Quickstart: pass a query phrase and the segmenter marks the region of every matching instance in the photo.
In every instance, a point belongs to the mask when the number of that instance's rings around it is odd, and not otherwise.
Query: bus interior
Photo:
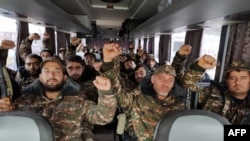
[[[81,38],[82,43],[90,48],[94,45],[101,49],[105,42],[112,41],[117,41],[126,50],[131,42],[134,44],[135,50],[140,47],[145,51],[154,55],[156,60],[161,64],[167,61],[171,63],[177,51],[183,43],[192,45],[192,52],[187,61],[187,64],[205,54],[209,54],[217,59],[217,67],[207,71],[210,78],[215,81],[222,82],[225,76],[224,72],[233,60],[244,60],[250,64],[250,0],[0,0],[0,40],[6,39],[15,41],[16,47],[9,50],[9,52],[6,66],[11,70],[15,72],[20,65],[19,63],[18,50],[21,41],[31,33],[38,33],[42,36],[44,32],[48,32],[53,35],[53,46],[52,50],[54,54],[58,54],[60,48],[65,48],[69,45],[70,37],[77,37]],[[32,52],[38,54],[42,49],[42,41],[35,41],[32,45]]]

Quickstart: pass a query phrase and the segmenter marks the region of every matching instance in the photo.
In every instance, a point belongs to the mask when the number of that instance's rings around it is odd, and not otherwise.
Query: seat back
[[[223,141],[224,139],[224,125],[230,125],[230,124],[227,119],[217,114],[208,111],[200,110],[180,110],[178,111],[174,111],[167,114],[160,120],[155,131],[154,140],[155,141]]]
[[[55,141],[53,128],[52,127],[50,123],[46,118],[39,114],[30,112],[0,112],[0,140],[3,141]]]

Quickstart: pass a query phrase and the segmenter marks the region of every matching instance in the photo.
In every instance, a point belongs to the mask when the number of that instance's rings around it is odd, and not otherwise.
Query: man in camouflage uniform
[[[90,72],[90,74],[87,74],[86,66],[84,62],[80,56],[76,55],[71,55],[67,57],[66,62],[66,68],[68,76],[74,81],[80,85],[82,90],[84,91],[87,98],[92,101],[97,103],[98,97],[98,93],[95,87],[92,82],[92,80],[94,80],[96,75],[93,75],[93,72]],[[94,139],[94,135],[92,131],[94,127],[94,125],[86,121],[85,120],[82,124],[84,129],[83,128],[83,133],[82,137],[86,139],[85,140],[89,141],[93,141]]]
[[[153,140],[154,132],[157,125],[162,116],[171,111],[175,110],[184,109],[184,102],[180,101],[171,93],[175,80],[176,75],[175,70],[172,66],[168,65],[163,65],[158,68],[154,73],[151,78],[151,85],[147,86],[152,88],[151,94],[145,94],[146,91],[141,90],[140,87],[130,91],[126,91],[120,83],[119,78],[114,75],[119,73],[120,64],[117,58],[121,52],[121,49],[118,44],[113,43],[108,46],[103,46],[104,64],[101,70],[105,72],[113,67],[114,72],[108,71],[106,76],[110,78],[112,83],[113,83],[115,88],[115,92],[118,93],[117,97],[118,101],[118,105],[126,112],[124,113],[129,113],[131,122],[130,121],[127,123],[133,123],[132,128],[133,127],[132,131],[128,131],[130,136],[134,136],[134,140],[150,141]],[[117,72],[114,74],[112,73]]]
[[[16,110],[21,111],[30,111],[34,112],[39,113],[48,118],[54,128],[56,140],[65,140],[70,141],[81,140],[82,130],[82,121],[86,119],[88,121],[93,124],[97,124],[102,125],[109,123],[113,118],[115,111],[117,107],[117,102],[115,97],[112,93],[111,85],[109,79],[103,76],[97,76],[93,83],[98,89],[99,95],[98,104],[95,103],[84,98],[84,93],[77,91],[80,89],[73,88],[74,92],[71,91],[67,88],[65,88],[65,83],[67,79],[66,72],[62,63],[57,58],[51,57],[41,63],[41,73],[38,80],[33,82],[31,85],[34,86],[28,90],[21,96],[12,104],[6,103],[6,101],[0,100],[0,112]],[[37,85],[32,85],[33,83],[37,83]]]
[[[226,77],[225,81],[227,87],[223,88],[213,84],[209,87],[203,88],[196,86],[196,84],[200,79],[205,70],[215,67],[216,63],[215,59],[208,55],[203,55],[199,60],[192,64],[190,66],[185,76],[185,83],[186,87],[188,87],[193,91],[197,92],[199,95],[199,101],[202,105],[202,109],[211,111],[221,115],[226,118],[233,124],[242,124],[243,120],[249,113],[249,108],[250,102],[249,104],[250,72],[249,74],[250,69],[249,64],[245,63],[241,61],[237,61],[233,62],[229,68],[226,73]]]
[[[40,69],[40,63],[42,62],[42,58],[39,55],[35,54],[30,54],[25,58],[25,62],[24,66],[19,67],[16,74],[15,79],[21,88],[25,88],[28,84],[32,83],[33,81],[39,77]]]
[[[2,78],[4,79],[4,82],[0,85],[5,84],[6,86],[6,96],[10,98],[12,100],[14,100],[21,95],[20,88],[18,84],[12,77],[10,73],[9,71],[8,73],[8,68],[6,67],[6,63],[8,54],[8,50],[13,48],[15,47],[15,43],[13,41],[9,40],[2,40],[0,46],[0,60],[1,65],[2,65],[0,69],[2,69],[3,73],[1,77]],[[3,95],[0,91],[0,95],[3,96],[4,94]],[[1,90],[2,92],[4,91],[2,90]],[[1,89],[3,88],[2,86]]]
[[[19,54],[20,58],[24,61],[26,56],[32,53],[32,49],[31,46],[34,40],[40,40],[40,35],[37,33],[33,33],[29,35],[26,39],[22,40],[20,47]],[[50,49],[50,36],[49,34],[45,32],[43,36],[42,42],[43,44],[43,49]]]
[[[76,53],[76,48],[80,45],[81,41],[81,39],[76,37],[72,37],[70,40],[70,44],[67,48],[65,57],[67,58],[67,57],[71,55],[75,55]]]

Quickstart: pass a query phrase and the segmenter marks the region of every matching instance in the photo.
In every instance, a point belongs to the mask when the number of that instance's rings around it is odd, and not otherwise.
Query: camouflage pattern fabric
[[[32,53],[32,49],[31,47],[33,40],[29,40],[27,37],[26,39],[22,40],[20,47],[19,54],[20,55],[23,53],[27,53],[27,55]],[[50,49],[50,39],[44,39],[42,40],[43,46],[43,48],[46,49]]]
[[[185,56],[183,55],[178,54],[178,52],[177,52],[173,59],[173,61],[171,65],[175,68],[176,74],[176,78],[175,78],[178,82],[178,83],[182,84],[182,78],[184,74],[185,69],[185,65],[187,58],[186,54]]]
[[[203,72],[198,71],[190,69],[189,67],[186,74],[185,72],[184,81],[184,85],[186,88],[190,88],[190,90],[198,93],[199,95],[199,103],[203,104],[202,105],[202,110],[207,110],[221,115],[228,119],[228,121],[232,123],[233,124],[239,124],[246,114],[248,114],[249,108],[249,103],[250,105],[248,98],[243,101],[240,105],[236,104],[233,98],[228,90],[223,90],[220,88],[214,85],[212,85],[208,87],[200,87],[195,84],[198,83],[202,76]]]
[[[17,72],[15,79],[15,80],[21,88],[25,88],[25,87],[33,82],[33,80],[29,77],[24,77],[19,73],[21,72]]]
[[[86,99],[87,99],[96,103],[98,102],[98,92],[94,85],[92,81],[85,81],[87,82],[83,82],[79,85],[81,85],[82,89],[83,90],[86,97]],[[94,141],[94,133],[92,132],[94,128],[94,124],[89,123],[87,120],[83,120],[85,121],[82,121],[82,139],[84,139],[86,141]]]
[[[241,70],[250,71],[250,67],[248,63],[247,62],[239,61],[233,61],[229,67],[227,71],[228,72],[235,70]]]
[[[34,40],[30,40],[27,38],[24,40],[22,40],[20,47],[19,55],[22,56],[20,55],[24,53],[31,54],[32,53],[31,46],[31,45],[33,41]]]
[[[76,50],[77,46],[76,46],[71,45],[67,47],[65,58],[66,58],[71,55],[75,55],[76,54]]]
[[[88,82],[83,82],[81,85],[85,92],[86,96],[89,100],[97,102],[98,96],[97,90],[92,83],[92,81],[86,81]],[[124,77],[118,76],[117,75],[119,82],[125,91],[130,91],[136,88],[137,86],[137,84],[130,80],[125,76]],[[131,115],[129,111],[127,110],[124,110],[120,111],[125,113],[127,118],[130,119]],[[128,121],[127,123],[129,127],[131,122],[131,121]],[[91,132],[87,132],[89,133],[85,135],[91,135]],[[117,68],[113,68],[113,72],[115,69],[119,69]],[[118,117],[113,117],[116,118]],[[105,75],[104,73],[103,75]],[[113,120],[115,120],[114,118]]]
[[[83,98],[83,93],[81,92],[75,94],[71,94],[68,96],[60,96],[56,99],[51,100],[40,94],[24,94],[16,99],[15,103],[17,110],[24,111],[29,111],[39,113],[48,118],[53,125],[57,141],[65,140],[69,141],[82,140],[81,137],[83,134],[83,128],[82,122],[85,119],[92,124],[104,125],[112,121],[114,115],[117,107],[116,99],[114,95],[110,95],[106,92],[103,91],[99,96],[98,103],[97,105],[93,102]]]
[[[127,91],[121,83],[122,81],[119,80],[119,76],[116,74],[119,74],[119,68],[118,70],[120,64],[118,61],[114,61],[114,66],[113,71],[109,71],[112,73],[109,73],[108,77],[112,80],[113,84],[115,84],[115,88],[117,95],[118,104],[125,112],[127,114],[132,117],[127,117],[129,121],[128,120],[128,124],[132,122],[133,131],[137,137],[139,141],[152,141],[153,139],[155,129],[158,123],[162,116],[171,111],[174,110],[184,109],[184,104],[182,101],[178,101],[173,95],[169,94],[169,96],[163,101],[158,100],[156,97],[148,96],[149,95],[144,95],[139,88],[137,88],[131,91]],[[127,129],[132,126],[127,125]],[[116,72],[117,70],[117,73],[113,73]]]
[[[131,119],[133,126],[134,133],[135,133],[138,139],[138,140],[142,140],[144,141],[149,140],[149,141],[153,139],[155,129],[157,124],[161,118],[162,116],[171,111],[176,110],[184,109],[184,103],[180,101],[179,101],[174,97],[171,95],[169,96],[163,101],[158,100],[156,97],[145,95],[138,89],[136,89],[129,93],[125,91],[121,92],[119,92],[118,99],[118,105],[122,107],[123,109],[127,109],[131,111]]]

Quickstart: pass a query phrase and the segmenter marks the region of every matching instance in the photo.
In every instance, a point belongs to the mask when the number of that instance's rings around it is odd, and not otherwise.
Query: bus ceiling
[[[99,34],[103,37],[117,37],[118,33],[125,27],[133,37],[140,37],[162,32],[169,33],[177,31],[184,31],[190,28],[195,29],[213,26],[215,22],[221,24],[219,26],[247,20],[243,18],[249,19],[248,13],[250,10],[250,0],[239,0],[241,1],[233,0],[165,0],[172,3],[160,12],[158,12],[158,6],[161,0],[114,0],[116,1],[108,0],[107,1],[101,0],[24,0],[0,0],[0,14],[20,20],[37,24],[42,24],[46,26],[73,32],[81,33],[82,35],[95,34]],[[244,18],[237,15],[245,15]]]

